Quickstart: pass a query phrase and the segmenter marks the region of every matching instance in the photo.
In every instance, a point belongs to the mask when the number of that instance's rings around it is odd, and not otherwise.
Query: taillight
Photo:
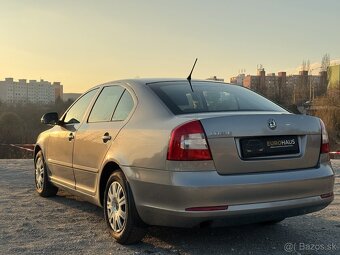
[[[172,131],[170,139],[167,157],[168,160],[181,161],[204,160],[212,160],[211,154],[203,128],[200,121],[196,120],[184,124],[177,127]]]
[[[330,151],[328,135],[324,122],[320,119],[321,128],[322,138],[321,148],[320,149],[320,153],[329,153]]]

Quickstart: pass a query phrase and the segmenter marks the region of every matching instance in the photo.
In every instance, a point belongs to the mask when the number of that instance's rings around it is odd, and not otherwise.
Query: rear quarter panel
[[[165,169],[165,163],[169,139],[172,128],[184,121],[178,118],[177,118],[167,109],[153,92],[147,86],[139,84],[131,84],[127,83],[127,85],[132,87],[137,98],[138,103],[134,112],[130,119],[121,130],[112,144],[107,154],[103,163],[103,168],[106,163],[112,161],[121,166],[136,166],[146,168]]]

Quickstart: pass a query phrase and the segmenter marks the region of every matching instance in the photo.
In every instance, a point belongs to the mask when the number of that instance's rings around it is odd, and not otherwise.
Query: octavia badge
[[[269,119],[268,122],[268,127],[273,130],[276,129],[277,125],[274,119]]]

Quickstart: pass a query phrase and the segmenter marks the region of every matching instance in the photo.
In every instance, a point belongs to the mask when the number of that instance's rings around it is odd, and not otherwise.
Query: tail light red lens
[[[197,120],[183,124],[177,127],[172,131],[170,140],[169,145],[167,157],[168,160],[179,161],[207,160],[212,160],[211,154],[205,134],[201,123]]]
[[[329,141],[328,134],[326,130],[326,128],[324,123],[320,118],[321,129],[322,137],[322,141],[320,151],[320,153],[328,153],[330,152]]]

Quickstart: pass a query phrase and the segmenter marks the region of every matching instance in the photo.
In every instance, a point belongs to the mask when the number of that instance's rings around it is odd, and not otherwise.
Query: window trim
[[[95,101],[91,104],[91,109],[88,113],[86,119],[86,123],[89,124],[102,123],[106,123],[123,122],[129,120],[134,112],[137,106],[138,101],[134,91],[131,88],[131,90],[126,86],[125,86],[122,84],[109,84],[111,85],[106,85],[101,88],[99,93],[96,97]],[[95,104],[100,95],[101,92],[107,87],[112,87],[115,86],[119,86],[123,88],[124,89],[119,99],[111,116],[109,121],[103,121],[89,122],[89,118]],[[123,120],[112,120],[112,119],[119,104],[124,94],[126,90],[130,95],[132,97],[133,103],[134,104],[128,116]]]
[[[136,105],[133,97],[131,93],[126,89],[125,89],[122,94],[119,100],[111,117],[111,121],[109,122],[122,122],[128,119],[129,119],[129,118],[131,114],[134,110],[135,109],[135,105]],[[112,120],[113,117],[121,100],[123,96],[126,91],[128,92],[131,97],[133,101],[133,106],[130,111],[126,118],[123,120]]]
[[[95,123],[104,123],[111,122],[111,120],[118,105],[122,96],[124,93],[126,89],[126,88],[120,85],[115,84],[111,84],[113,85],[104,86],[101,88],[99,93],[96,98],[96,99],[92,105],[90,110],[88,114],[86,119],[86,123],[90,124]],[[119,98],[111,116],[109,121],[91,121],[90,123],[89,119],[93,110],[94,107],[96,103],[104,89],[110,87],[115,87],[113,86],[120,87],[123,89],[122,93]]]
[[[92,108],[94,100],[96,100],[98,96],[98,91],[101,91],[100,87],[94,87],[84,93],[71,104],[68,109],[67,109],[59,120],[64,124],[62,125],[68,126],[72,125],[72,126],[83,123],[86,116],[88,116],[88,111],[91,105]],[[87,94],[96,90],[98,90],[94,95],[85,111],[81,121],[78,123],[65,123],[64,121],[67,114],[74,105],[82,98]]]

